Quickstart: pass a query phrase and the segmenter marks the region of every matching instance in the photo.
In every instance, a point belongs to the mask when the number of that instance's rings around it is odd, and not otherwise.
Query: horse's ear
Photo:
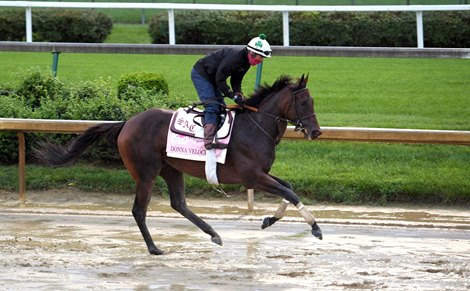
[[[308,73],[306,77],[305,74],[302,74],[301,79],[300,77],[299,85],[303,87],[306,87],[308,81],[309,75]]]

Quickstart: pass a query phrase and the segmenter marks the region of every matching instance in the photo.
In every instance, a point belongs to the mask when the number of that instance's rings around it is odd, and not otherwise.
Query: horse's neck
[[[279,92],[275,93],[271,96],[267,97],[265,102],[262,103],[259,109],[261,111],[266,112],[278,117],[284,117],[284,112],[285,110],[283,106],[283,103],[280,97],[283,95],[285,89],[284,89]]]
[[[277,118],[284,118],[285,110],[280,99],[280,94],[284,93],[281,91],[270,97],[259,107],[260,114],[256,114],[256,119],[257,123],[261,126],[266,133],[269,134],[276,144],[278,144],[287,127],[287,123]]]

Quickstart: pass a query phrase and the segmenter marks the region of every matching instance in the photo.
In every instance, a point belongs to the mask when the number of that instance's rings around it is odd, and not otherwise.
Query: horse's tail
[[[89,128],[82,134],[72,141],[72,143],[67,147],[57,144],[49,142],[41,143],[38,148],[33,150],[33,154],[42,162],[49,166],[55,167],[73,164],[85,151],[93,146],[104,137],[111,145],[116,146],[118,137],[125,123],[126,122],[119,122],[117,123],[110,123],[100,124]]]

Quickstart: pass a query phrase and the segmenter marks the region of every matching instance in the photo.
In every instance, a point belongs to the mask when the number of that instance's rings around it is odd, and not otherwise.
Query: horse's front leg
[[[316,237],[321,240],[323,238],[321,230],[316,221],[312,213],[308,211],[300,200],[298,196],[294,193],[290,184],[274,176],[270,175],[264,175],[258,182],[254,188],[263,191],[281,196],[284,199],[273,217],[264,219],[262,228],[265,228],[271,225],[278,220],[283,216],[288,205],[287,202],[291,203],[296,206],[302,216],[305,220],[311,227],[311,233]]]
[[[283,199],[281,203],[275,213],[274,216],[264,218],[261,228],[264,229],[270,226],[282,218],[285,214],[285,212],[287,208],[290,203],[287,199]],[[293,189],[290,183],[272,175],[268,174],[268,175],[282,185],[291,190],[293,190]]]
[[[283,217],[284,217],[287,207],[290,203],[288,200],[282,199],[282,201],[275,213],[274,216],[270,217],[265,217],[262,224],[261,228],[264,229],[270,226],[279,220]]]

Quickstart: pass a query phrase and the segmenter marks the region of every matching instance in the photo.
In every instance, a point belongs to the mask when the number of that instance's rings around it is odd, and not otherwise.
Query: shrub
[[[35,19],[33,24],[34,40],[39,41],[68,42],[81,42],[100,43],[104,41],[111,31],[112,27],[112,22],[111,18],[102,13],[92,10],[81,10],[56,9],[52,10],[40,10],[34,15]]]
[[[52,76],[51,72],[48,72],[38,67],[34,67],[19,75],[20,80],[21,79],[17,94],[23,98],[25,103],[30,107],[35,108],[41,106],[42,99],[49,98],[56,99],[60,96],[67,93],[62,82]]]
[[[20,97],[13,94],[0,94],[0,117],[11,118],[28,118],[32,113],[30,108],[24,104]],[[17,151],[18,153],[18,144],[17,137],[15,133],[7,132],[0,132],[0,163],[10,164],[16,162],[18,158]]]
[[[159,73],[145,72],[136,72],[132,73],[126,74],[119,79],[117,87],[118,97],[121,99],[125,100],[138,97],[135,94],[136,91],[135,88],[140,88],[149,91],[154,94],[160,92],[166,95],[169,93],[169,89],[167,81],[163,75]],[[143,91],[137,91],[140,93]]]
[[[470,47],[470,14],[468,11],[464,12],[459,12],[425,12],[423,17],[424,41],[425,47],[439,47],[462,48],[466,48]]]
[[[8,9],[0,11],[0,41],[21,41],[25,40],[25,14],[23,9]]]
[[[188,105],[183,96],[176,95],[168,96],[168,85],[162,74],[140,72],[126,75],[119,81],[121,86],[121,99],[117,95],[110,84],[110,80],[100,79],[93,81],[87,81],[71,84],[62,83],[58,78],[54,78],[50,72],[35,67],[19,74],[19,80],[18,89],[0,89],[0,117],[16,118],[95,120],[112,120],[116,121],[125,120],[145,110],[153,107],[168,108],[174,109]],[[0,133],[0,163],[14,163],[17,159],[17,139],[14,133]],[[84,156],[85,160],[98,163],[121,162],[116,149],[110,148],[104,141]],[[38,141],[46,139],[62,144],[70,142],[76,135],[70,134],[46,134],[32,133],[28,135],[27,152],[27,158],[31,159],[30,148],[35,147]]]
[[[210,11],[177,11],[175,16],[178,20],[175,27],[176,33],[176,42],[182,44],[232,44],[248,43],[249,40],[263,32],[267,34],[269,38],[270,44],[282,44],[282,19],[280,13],[260,12],[232,12]],[[151,35],[153,43],[168,43],[168,24],[167,15],[158,14],[149,21],[149,34]]]
[[[110,17],[100,12],[93,10],[61,9],[42,9],[33,11],[33,39],[37,42],[45,41],[54,42],[81,42],[98,43],[103,42],[110,33],[112,28],[112,21]],[[0,40],[15,41],[20,41],[25,39],[25,33],[24,26],[25,20],[24,11],[16,9],[14,10],[6,10],[0,11]]]

